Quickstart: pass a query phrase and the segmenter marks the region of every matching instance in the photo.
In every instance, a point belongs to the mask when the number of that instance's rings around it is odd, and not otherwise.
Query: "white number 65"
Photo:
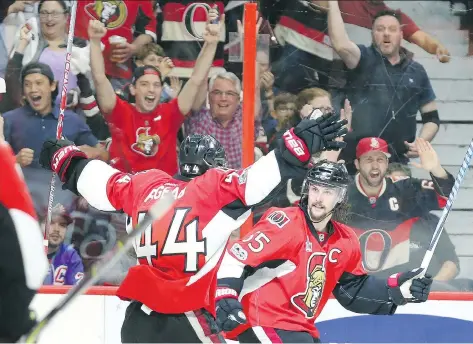
[[[256,233],[247,238],[241,241],[245,242],[254,241],[255,241],[259,244],[255,247],[252,242],[248,243],[248,246],[251,251],[257,253],[261,252],[263,250],[265,243],[270,243],[270,239],[263,233],[259,232],[256,232]]]

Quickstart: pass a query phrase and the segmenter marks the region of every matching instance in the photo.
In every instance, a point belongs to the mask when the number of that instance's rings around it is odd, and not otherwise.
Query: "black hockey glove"
[[[394,274],[389,277],[387,282],[388,292],[394,304],[400,306],[409,303],[418,303],[427,301],[433,279],[430,275],[425,275],[425,278],[420,276],[423,270],[421,267],[407,272]]]
[[[58,176],[62,182],[66,182],[66,172],[73,158],[79,157],[80,158],[87,158],[87,155],[78,148],[73,142],[66,140],[46,140],[43,144],[40,154],[39,163],[43,168],[54,171]]]
[[[216,292],[216,320],[217,324],[221,330],[226,332],[233,330],[239,326],[246,323],[246,317],[243,312],[243,308],[242,304],[238,300],[238,293],[234,290],[230,288],[218,288]]]
[[[347,122],[346,120],[338,120],[338,116],[332,113],[321,114],[319,109],[315,109],[309,118],[302,120],[297,126],[286,131],[281,138],[280,145],[282,156],[289,164],[296,166],[304,166],[309,162],[312,155],[323,150],[336,150],[343,149],[347,144],[342,141],[335,141],[336,137],[341,137],[347,133],[347,129],[344,127]],[[314,120],[315,116],[319,116]]]

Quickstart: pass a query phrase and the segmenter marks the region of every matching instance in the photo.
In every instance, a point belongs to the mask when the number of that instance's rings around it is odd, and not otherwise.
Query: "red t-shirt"
[[[129,0],[119,1],[104,1],[82,0],[78,2],[75,30],[75,36],[88,40],[88,35],[87,31],[89,20],[94,19],[99,20],[104,24],[108,31],[102,41],[105,46],[104,55],[106,74],[110,76],[127,79],[131,79],[132,75],[132,70],[131,59],[122,64],[117,64],[110,61],[109,37],[116,35],[126,38],[129,43],[134,42],[133,33],[148,34],[156,41],[156,18],[153,8],[153,4],[151,0],[134,1]]]
[[[179,109],[177,99],[173,100],[168,103],[159,104],[152,113],[140,113],[135,106],[121,99],[117,95],[115,107],[111,113],[107,115],[107,120],[110,126],[112,141],[110,148],[110,164],[121,171],[128,173],[134,173],[150,169],[159,169],[171,175],[176,174],[178,169],[176,148],[177,142],[177,133],[185,118]]]

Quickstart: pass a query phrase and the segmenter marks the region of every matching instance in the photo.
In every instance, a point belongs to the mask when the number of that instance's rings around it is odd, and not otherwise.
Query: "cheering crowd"
[[[46,219],[51,173],[40,166],[39,156],[43,142],[55,136],[60,111],[70,19],[75,15],[75,21],[65,103],[63,138],[73,142],[90,159],[98,159],[125,173],[135,173],[157,168],[172,176],[178,173],[178,147],[185,137],[192,134],[213,135],[225,149],[229,168],[242,169],[243,86],[241,61],[235,61],[232,46],[239,46],[244,38],[243,1],[78,1],[76,13],[72,13],[69,0],[37,1],[3,1],[2,6],[2,42],[0,72],[7,84],[0,103],[0,134],[11,146],[21,167],[39,217],[44,227]],[[408,15],[388,7],[381,1],[259,1],[256,88],[254,109],[255,133],[255,160],[259,159],[277,146],[284,132],[318,109],[324,114],[335,113],[347,121],[346,147],[340,151],[323,152],[312,157],[313,164],[323,158],[333,162],[343,160],[351,177],[348,189],[348,208],[342,222],[354,227],[362,245],[364,269],[372,275],[388,277],[394,271],[418,268],[439,218],[430,211],[443,209],[451,188],[435,181],[453,179],[444,169],[430,142],[438,132],[441,117],[427,72],[401,44],[404,39],[422,48],[440,63],[451,63],[449,49],[427,32],[422,31]],[[49,237],[48,257],[52,266],[44,284],[75,285],[94,261],[104,256],[125,235],[126,219],[123,214],[101,212],[70,191],[56,187]],[[471,281],[456,278],[460,271],[459,260],[446,230],[442,235],[429,271],[434,279],[433,288],[439,290],[471,290]],[[292,178],[273,198],[270,203],[255,210],[255,223],[269,206],[285,207],[297,204],[301,197],[303,178]],[[118,285],[137,260],[132,251],[116,269],[103,278],[101,284]],[[351,27],[371,31],[373,42],[352,41]],[[410,162],[430,173],[434,181],[412,179]],[[422,128],[417,134],[417,112],[421,114]]]

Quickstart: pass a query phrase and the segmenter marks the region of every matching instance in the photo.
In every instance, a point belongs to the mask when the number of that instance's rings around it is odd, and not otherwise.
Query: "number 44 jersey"
[[[238,171],[233,170],[211,169],[187,183],[176,180],[160,170],[151,170],[133,175],[122,173],[102,162],[94,160],[83,160],[75,169],[77,191],[93,206],[104,211],[123,211],[133,219],[131,225],[135,226],[154,203],[166,194],[171,193],[176,199],[171,209],[149,227],[135,244],[139,265],[130,269],[117,294],[122,299],[139,301],[156,312],[171,314],[182,313],[203,308],[214,314],[215,306],[216,272],[229,237],[232,231],[240,227],[250,215],[253,206],[264,201],[269,195],[284,179],[281,175],[288,174],[282,172],[287,166],[279,157],[277,152],[273,151],[246,169]]]

